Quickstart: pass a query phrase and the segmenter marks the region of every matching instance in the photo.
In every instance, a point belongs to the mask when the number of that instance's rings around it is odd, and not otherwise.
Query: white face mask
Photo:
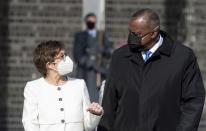
[[[66,55],[65,60],[61,60],[57,66],[57,70],[59,74],[63,76],[64,75],[71,73],[73,70],[73,62],[68,55],[67,57]]]

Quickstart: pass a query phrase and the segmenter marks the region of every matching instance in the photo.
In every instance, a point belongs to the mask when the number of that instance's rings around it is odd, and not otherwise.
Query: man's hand
[[[89,107],[87,110],[88,111],[93,114],[96,115],[100,116],[101,115],[103,114],[103,110],[102,106],[97,103],[93,102]]]

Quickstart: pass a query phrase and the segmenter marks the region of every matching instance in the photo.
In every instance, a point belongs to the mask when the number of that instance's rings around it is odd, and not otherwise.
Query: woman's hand
[[[103,110],[102,106],[97,103],[93,102],[89,107],[87,110],[88,111],[93,114],[96,115],[100,116],[101,115],[103,114]]]

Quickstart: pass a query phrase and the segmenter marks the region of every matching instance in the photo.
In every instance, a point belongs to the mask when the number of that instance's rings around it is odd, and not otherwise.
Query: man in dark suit
[[[164,32],[160,30],[160,21],[158,16],[152,9],[142,9],[133,14],[133,15],[129,22],[129,29],[128,44],[114,51],[110,66],[110,74],[107,80],[103,99],[103,103],[104,114],[98,127],[98,131],[197,131],[203,108],[205,96],[205,90],[195,55],[191,49],[181,44],[175,42]]]
[[[74,43],[73,53],[74,59],[77,65],[77,77],[79,78],[83,78],[86,82],[91,101],[93,101],[98,102],[99,96],[98,89],[97,89],[100,85],[102,80],[106,79],[108,66],[112,51],[113,50],[111,40],[110,42],[108,38],[103,31],[99,31],[95,28],[97,19],[95,14],[93,13],[86,14],[85,21],[87,28],[85,31],[83,31],[76,33]]]

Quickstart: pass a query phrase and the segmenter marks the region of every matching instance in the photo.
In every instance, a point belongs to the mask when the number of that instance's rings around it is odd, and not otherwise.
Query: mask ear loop
[[[46,68],[49,66],[47,65],[51,62],[47,62],[46,64]]]
[[[157,31],[157,29],[161,26],[157,26],[151,30],[153,31],[147,34],[141,38],[142,40],[148,36],[146,35],[148,35]]]
[[[155,30],[161,27],[159,26],[157,26],[152,30],[157,31]]]

